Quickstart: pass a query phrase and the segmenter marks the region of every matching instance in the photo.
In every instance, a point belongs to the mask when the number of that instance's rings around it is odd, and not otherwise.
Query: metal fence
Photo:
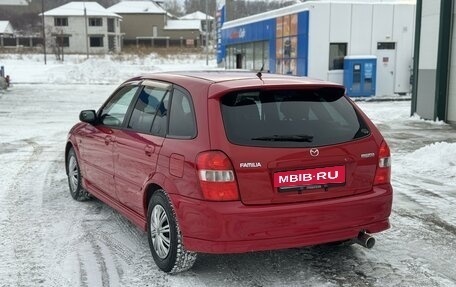
[[[8,37],[0,36],[0,47],[6,47],[4,48],[12,47],[10,48],[23,47],[35,47],[42,46],[43,44],[43,38],[41,37]]]
[[[197,47],[205,42],[198,39],[186,39],[158,38],[138,37],[138,39],[123,39],[123,46],[139,46],[163,48],[174,47],[183,47],[192,48]],[[0,35],[0,48],[10,48],[27,47],[31,48],[38,47],[42,47],[44,42],[42,37],[6,37]]]

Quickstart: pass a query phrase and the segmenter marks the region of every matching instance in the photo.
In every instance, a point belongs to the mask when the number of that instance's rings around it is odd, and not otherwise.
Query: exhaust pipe
[[[375,244],[375,238],[368,234],[364,231],[361,231],[358,236],[355,240],[356,243],[368,249],[371,249]]]

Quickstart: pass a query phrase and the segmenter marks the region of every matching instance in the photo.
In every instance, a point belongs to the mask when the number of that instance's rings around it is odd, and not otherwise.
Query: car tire
[[[176,273],[188,270],[192,267],[197,257],[197,253],[193,252],[187,251],[182,241],[182,236],[176,218],[174,210],[164,190],[160,190],[155,191],[149,202],[147,217],[147,231],[149,244],[153,258],[157,266],[163,271],[169,273]]]
[[[80,168],[76,154],[73,148],[71,148],[68,153],[67,158],[67,172],[70,194],[72,198],[78,201],[84,201],[90,199],[90,196],[87,191],[83,189],[81,182],[81,175]]]

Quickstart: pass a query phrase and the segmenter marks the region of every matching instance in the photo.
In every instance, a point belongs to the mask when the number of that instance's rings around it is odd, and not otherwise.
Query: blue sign
[[[276,19],[269,19],[261,21],[247,24],[225,29],[222,30],[222,36],[225,41],[227,41],[223,44],[227,45],[260,41],[275,39],[276,31]]]
[[[222,28],[223,24],[225,21],[225,6],[222,6],[217,12],[216,16],[217,22],[216,30],[217,46],[217,62],[218,64],[222,62],[225,57],[225,45],[223,44],[222,37]]]

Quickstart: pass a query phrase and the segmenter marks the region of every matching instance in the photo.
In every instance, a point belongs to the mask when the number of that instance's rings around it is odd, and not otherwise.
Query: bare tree
[[[45,27],[46,33],[46,42],[45,44],[47,48],[50,48],[54,54],[56,58],[57,61],[62,61],[63,63],[64,57],[64,49],[63,51],[64,45],[63,30],[61,29],[54,29],[56,28],[48,25]]]
[[[186,14],[192,13],[198,11],[202,11],[200,12],[206,13],[206,1],[208,1],[208,13],[206,14],[213,15],[215,12],[217,7],[216,6],[216,1],[210,0],[185,0],[184,5],[184,9]]]
[[[282,1],[268,0],[249,1],[247,0],[226,0],[226,5],[227,21],[232,20],[276,9],[291,5],[297,3],[297,0],[280,0]],[[185,12],[188,14],[197,11],[205,11],[205,0],[185,0],[184,5]],[[207,14],[213,15],[216,8],[216,1],[211,0],[207,0],[209,7],[209,13]]]
[[[183,16],[184,14],[184,7],[179,4],[177,0],[169,0],[165,2],[164,1],[163,7],[166,11],[176,16]]]

